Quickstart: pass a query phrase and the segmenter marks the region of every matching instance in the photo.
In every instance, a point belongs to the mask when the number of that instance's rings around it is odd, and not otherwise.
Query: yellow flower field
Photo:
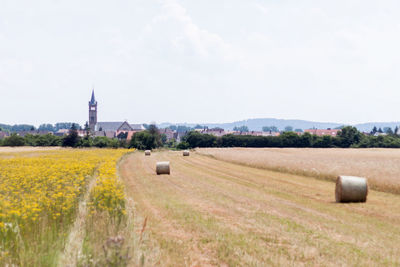
[[[73,221],[80,198],[85,191],[88,181],[97,173],[96,184],[91,193],[91,205],[95,210],[108,211],[112,216],[124,214],[124,193],[122,184],[118,180],[116,174],[116,166],[119,158],[129,151],[122,149],[106,149],[78,150],[67,149],[55,151],[44,151],[32,153],[23,152],[13,153],[0,153],[0,265],[7,264],[13,264],[24,265],[32,263],[32,257],[40,262],[33,262],[33,265],[41,265],[40,253],[45,253],[44,258],[52,257],[48,253],[49,247],[54,247],[51,243],[64,238],[69,227]]]

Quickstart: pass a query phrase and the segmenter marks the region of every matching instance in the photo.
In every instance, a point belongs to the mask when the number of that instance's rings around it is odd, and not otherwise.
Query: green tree
[[[285,131],[281,136],[282,141],[282,145],[285,147],[298,147],[299,145],[299,135],[291,131]]]
[[[175,125],[170,125],[168,128],[173,131],[176,131],[177,130],[177,126]]]
[[[161,134],[161,140],[163,145],[165,145],[167,142],[167,138],[166,134]]]
[[[80,139],[80,141],[78,145],[80,147],[92,147],[93,145],[93,139],[91,137],[87,136],[83,137],[85,138]]]
[[[124,144],[120,142],[120,140],[113,138],[115,139],[110,139],[108,146],[112,148],[124,147],[123,146],[122,144]]]
[[[176,130],[178,132],[182,133],[187,132],[192,130],[192,128],[187,126],[181,125],[179,125]]]
[[[309,133],[307,132],[303,134],[299,137],[298,144],[299,142],[299,147],[311,147],[312,145],[312,135]]]
[[[73,123],[69,131],[68,135],[67,135],[64,137],[62,145],[66,147],[77,147],[79,143],[80,139],[79,134],[78,136],[77,126]]]
[[[49,131],[54,132],[55,130],[54,126],[51,124],[41,124],[38,129],[40,131]]]
[[[85,136],[88,137],[90,136],[90,132],[91,130],[87,121],[86,122],[84,126]]]
[[[110,139],[106,137],[102,136],[103,137],[98,136],[93,139],[93,146],[101,148],[104,148],[109,146]]]
[[[263,132],[270,132],[271,131],[271,127],[269,126],[263,126],[262,129]]]
[[[392,135],[393,133],[393,131],[391,127],[384,127],[383,130],[383,132],[389,135]]]
[[[207,134],[202,134],[198,132],[194,131],[190,131],[187,135],[183,137],[183,142],[187,142],[191,148],[200,147],[213,147],[217,145],[217,137]]]
[[[3,145],[6,146],[13,146],[11,147],[19,146],[23,146],[25,145],[25,141],[23,137],[18,136],[16,133],[12,133],[10,136],[5,138],[3,142]]]
[[[133,136],[129,145],[129,147],[133,147],[141,150],[157,148],[162,146],[162,143],[161,136],[155,124],[149,126],[147,130],[137,133]]]
[[[279,130],[276,126],[272,126],[270,127],[272,132],[279,132]]]
[[[202,126],[198,124],[193,128],[196,129],[204,129],[204,126]]]
[[[156,125],[155,124],[151,124],[148,129],[148,133],[149,132],[152,137],[153,135],[154,141],[154,148],[161,147],[163,144],[161,137],[161,135]]]
[[[177,145],[177,149],[182,149],[180,150],[187,149],[189,148],[189,144],[187,142],[183,141],[181,142]]]
[[[262,129],[263,132],[279,132],[279,129],[275,126],[263,126]]]
[[[232,129],[235,131],[244,132],[249,132],[249,130],[247,126],[243,125],[244,126],[236,126]]]
[[[293,127],[291,126],[286,126],[284,130],[286,132],[292,132],[293,131]]]
[[[357,129],[357,128],[351,126],[347,126],[342,129],[342,130],[338,132],[337,143],[338,146],[346,148],[356,144],[360,142],[363,136]]]
[[[56,123],[54,127],[55,129],[53,130],[57,131],[61,129],[72,129],[70,128],[74,125],[75,128],[78,129],[80,128],[80,125],[78,123],[64,122],[58,122],[60,123]]]
[[[317,137],[317,138],[314,143],[313,147],[324,148],[328,148],[333,146],[333,142],[332,137],[328,135],[325,135],[321,137]]]

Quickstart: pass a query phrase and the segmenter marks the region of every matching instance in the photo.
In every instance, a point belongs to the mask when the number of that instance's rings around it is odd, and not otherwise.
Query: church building
[[[94,90],[93,88],[91,98],[89,102],[89,120],[88,124],[91,131],[95,136],[106,136],[111,138],[115,138],[121,133],[128,133],[128,140],[134,133],[145,130],[143,124],[130,124],[126,121],[108,122],[97,122],[97,106],[98,108],[97,102],[95,98]]]

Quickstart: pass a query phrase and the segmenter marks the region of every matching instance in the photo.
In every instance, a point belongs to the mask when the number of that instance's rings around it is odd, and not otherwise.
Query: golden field
[[[106,212],[111,216],[121,216],[125,213],[123,185],[117,180],[116,171],[117,160],[128,150],[83,150],[61,149],[54,150],[26,149],[15,150],[9,149],[0,154],[0,240],[1,244],[0,265],[8,264],[42,266],[53,266],[57,264],[58,256],[61,252],[70,227],[74,221],[78,205],[86,191],[88,183],[92,180],[96,181],[89,194],[88,205],[92,214]]]
[[[335,180],[338,175],[350,175],[367,177],[370,188],[386,192],[400,193],[400,149],[383,149],[379,148],[365,149],[346,149],[334,148],[326,149],[304,148],[205,148],[196,150],[201,154],[213,157],[217,159],[259,168],[263,168],[276,171],[302,175],[331,180]]]
[[[162,151],[152,153],[151,157],[145,157],[143,153],[132,153],[121,162],[120,167],[121,178],[124,182],[127,194],[133,200],[127,202],[127,209],[133,209],[135,213],[135,241],[134,262],[148,266],[400,266],[400,196],[398,195],[370,190],[367,202],[342,204],[335,202],[335,182],[296,174],[273,171],[258,167],[245,166],[252,154],[247,154],[240,149],[227,150],[239,162],[233,163],[203,155],[204,151],[201,149],[184,158],[181,152]],[[155,165],[157,161],[171,161],[171,175],[155,175]]]

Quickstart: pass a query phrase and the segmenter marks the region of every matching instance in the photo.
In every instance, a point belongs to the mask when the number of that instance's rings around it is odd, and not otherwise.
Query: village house
[[[9,136],[8,132],[2,131],[0,131],[0,139],[2,139]]]
[[[54,133],[54,135],[59,136],[63,136],[68,134],[69,130],[70,129],[59,129],[58,131]]]
[[[165,128],[163,129],[159,129],[159,133],[162,135],[164,134],[166,137],[168,142],[169,141],[171,140],[175,138],[174,137],[175,132],[169,128]]]
[[[247,132],[240,132],[240,135],[244,135],[259,136],[278,136],[281,134],[278,132],[272,132],[256,131],[251,131]]]
[[[245,132],[237,131],[225,130],[221,128],[216,128],[210,129],[204,128],[206,129],[196,129],[195,131],[199,132],[203,134],[208,134],[213,135],[219,137],[230,134],[233,135],[242,135],[261,136],[278,136],[281,134],[278,132],[273,132],[253,131]]]
[[[337,136],[340,129],[333,129],[327,128],[329,129],[308,129],[304,130],[305,134],[307,132],[313,135],[321,136],[328,135],[334,137],[336,137]]]
[[[53,132],[47,131],[34,130],[30,131],[20,131],[16,134],[19,135],[17,136],[24,137],[29,134],[32,135],[40,135],[53,134]]]
[[[219,137],[226,135],[226,133],[224,129],[220,128],[213,128],[211,129],[206,128],[202,129],[198,129],[195,131],[201,132],[199,133],[213,135]]]

